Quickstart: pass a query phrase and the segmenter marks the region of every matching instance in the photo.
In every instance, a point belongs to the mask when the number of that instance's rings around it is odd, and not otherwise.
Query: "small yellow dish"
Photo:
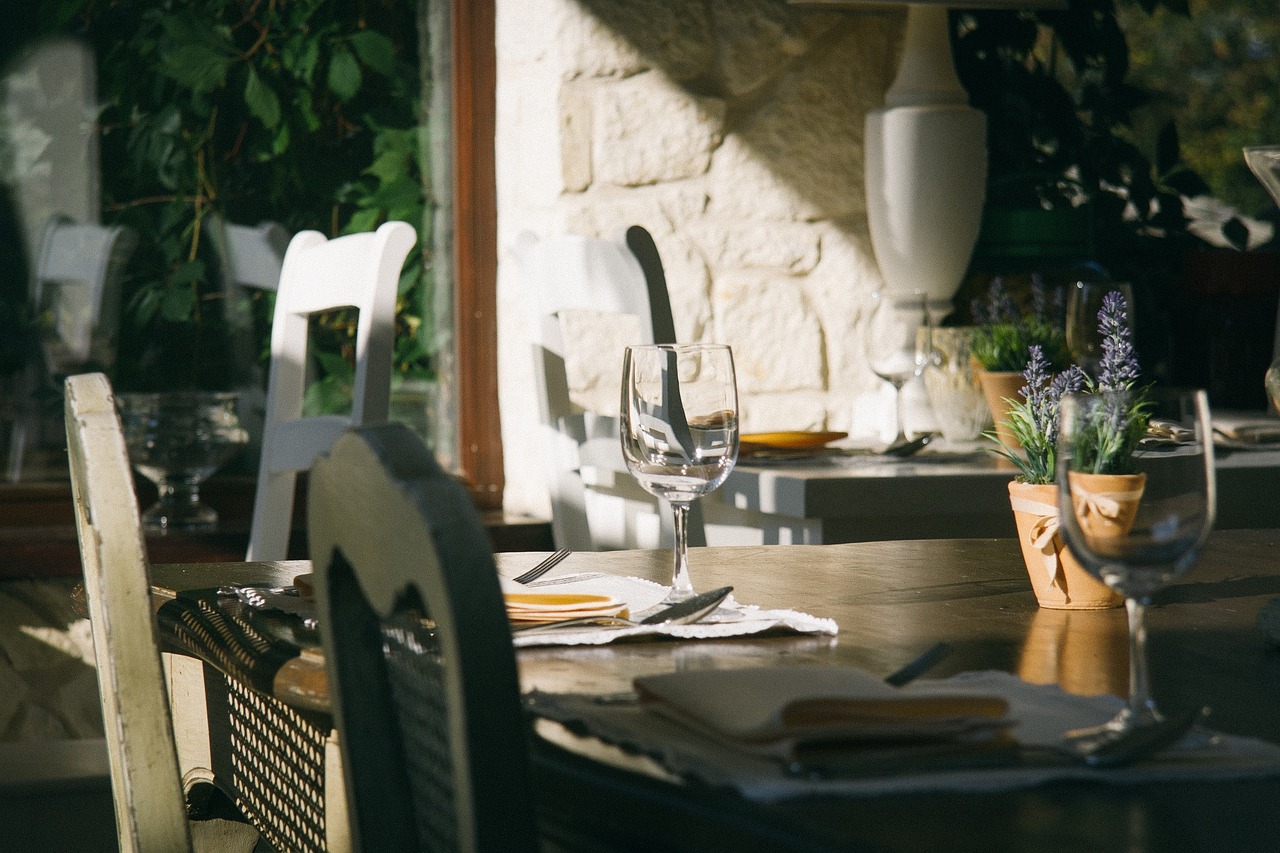
[[[775,432],[742,434],[740,438],[740,450],[747,451],[758,449],[799,449],[820,447],[837,440],[847,438],[848,432],[820,431],[783,431]]]

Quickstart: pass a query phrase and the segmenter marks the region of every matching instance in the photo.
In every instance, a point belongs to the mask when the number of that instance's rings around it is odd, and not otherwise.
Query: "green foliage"
[[[988,203],[995,206],[1046,208],[1089,206],[1096,220],[1094,229],[1102,262],[1115,272],[1143,240],[1187,237],[1180,195],[1198,195],[1208,189],[1180,158],[1176,131],[1170,122],[1159,129],[1154,162],[1140,147],[1134,129],[1134,116],[1152,102],[1152,93],[1129,80],[1130,51],[1116,14],[1116,0],[1071,0],[1066,10],[1022,11],[977,11],[960,13],[955,46],[956,68],[975,106],[987,113],[989,158]],[[1159,7],[1186,14],[1186,0],[1140,0],[1145,12]]]
[[[260,3],[243,0],[45,0],[37,5],[75,6],[73,29],[95,47],[99,61],[104,222],[129,224],[142,238],[129,273],[117,384],[122,390],[193,386],[220,389],[241,381],[228,354],[231,323],[206,229],[213,217],[247,225],[274,218],[292,231],[314,229],[330,235],[371,230],[393,218],[420,228],[424,220],[423,182],[418,154],[418,67],[415,4],[378,0],[358,4],[335,0]],[[427,300],[421,239],[403,274],[398,305],[397,373],[402,376],[430,376],[433,351],[423,316]],[[354,341],[354,317],[337,311],[320,324],[319,373],[326,388],[341,390]],[[260,292],[250,306],[260,351],[264,353],[272,299]],[[316,394],[331,404],[335,395]]]
[[[1040,346],[1054,369],[1061,369],[1071,361],[1063,330],[1048,322],[1033,318],[1017,320],[978,327],[974,334],[971,352],[985,370],[993,372],[1011,371],[1022,372],[1028,365],[1030,346]]]
[[[1222,0],[1196,3],[1191,16],[1157,8],[1146,14],[1130,7],[1120,7],[1118,16],[1129,37],[1133,80],[1152,94],[1151,109],[1138,117],[1134,127],[1142,138],[1155,139],[1154,130],[1177,116],[1182,158],[1212,186],[1214,195],[1251,215],[1270,208],[1272,201],[1242,161],[1241,148],[1246,145],[1270,143],[1280,138],[1280,20],[1274,0]]]
[[[1117,390],[1092,390],[1088,396],[1080,398],[1081,410],[1075,414],[1075,422],[1070,433],[1072,470],[1096,474],[1131,474],[1137,472],[1134,454],[1139,442],[1145,436],[1152,403],[1145,388],[1125,388]]]

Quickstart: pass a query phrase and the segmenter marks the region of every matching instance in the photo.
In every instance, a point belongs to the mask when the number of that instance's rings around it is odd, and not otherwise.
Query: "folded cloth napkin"
[[[732,787],[749,799],[766,802],[818,795],[876,795],[930,791],[984,792],[1010,790],[1065,779],[1122,784],[1158,781],[1223,781],[1280,776],[1280,744],[1198,729],[1154,758],[1128,767],[1101,769],[1068,762],[1050,765],[976,761],[967,753],[957,761],[944,760],[936,749],[930,761],[916,761],[915,744],[886,746],[879,765],[836,763],[832,772],[811,773],[780,760],[729,747],[638,702],[584,694],[555,694],[533,691],[525,700],[533,713],[655,759],[673,773],[698,779],[709,785]],[[1124,702],[1113,696],[1077,696],[1052,685],[1031,684],[1003,671],[968,672],[943,680],[923,680],[911,683],[903,691],[1005,698],[1009,702],[1010,734],[1017,743],[1034,748],[1057,746],[1066,730],[1099,724],[1112,717]],[[887,754],[895,749],[906,761],[895,761]]]
[[[501,582],[508,618],[515,623],[542,623],[596,616],[628,616],[628,606],[626,601],[609,594],[557,590],[556,592],[536,592],[502,577]]]
[[[677,672],[637,678],[634,685],[642,707],[677,721],[738,750],[801,762],[819,753],[831,760],[843,752],[896,744],[961,740],[975,742],[995,739],[1008,724],[1008,702],[998,695],[962,694],[894,687],[866,671],[848,667],[793,666]]]
[[[528,633],[515,632],[512,643],[517,649],[529,646],[602,645],[621,640],[666,638],[687,639],[706,639],[760,634],[766,632],[779,632],[833,635],[839,630],[834,620],[816,617],[793,610],[768,610],[738,603],[730,596],[705,620],[692,624],[637,625],[632,627],[580,625],[558,630],[547,629]],[[503,579],[503,590],[513,589],[514,594],[545,593],[600,596],[622,602],[630,618],[638,620],[659,609],[669,587],[644,579],[587,572],[581,574],[547,578],[524,588]]]

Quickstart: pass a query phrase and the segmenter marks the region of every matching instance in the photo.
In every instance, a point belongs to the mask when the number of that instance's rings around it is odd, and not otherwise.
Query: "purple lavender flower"
[[[1140,374],[1127,317],[1124,298],[1119,291],[1113,291],[1105,295],[1099,315],[1099,332],[1102,338],[1102,356],[1099,370],[1098,387],[1103,390],[1117,390],[1130,388],[1138,379]]]
[[[1078,392],[1085,386],[1086,376],[1078,366],[1072,365],[1049,381],[1048,363],[1039,344],[1029,347],[1030,361],[1023,375],[1028,384],[1020,390],[1038,435],[1046,446],[1052,446],[1057,438],[1061,398],[1066,394]]]
[[[985,303],[977,299],[971,301],[971,311],[975,324],[982,326],[1018,322],[1019,314],[1016,305],[1007,291],[1002,277],[997,276],[993,278],[989,286]]]
[[[1058,374],[1051,383],[1047,393],[1043,418],[1045,436],[1050,443],[1056,443],[1058,435],[1061,401],[1065,395],[1078,392],[1084,388],[1087,376],[1079,366],[1071,365],[1068,369]]]

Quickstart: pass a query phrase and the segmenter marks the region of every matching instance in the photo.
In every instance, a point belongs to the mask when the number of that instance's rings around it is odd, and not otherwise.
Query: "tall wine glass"
[[[1121,282],[1078,280],[1069,287],[1067,302],[1066,339],[1073,361],[1091,375],[1096,375],[1101,361],[1103,336],[1099,329],[1098,315],[1104,298],[1111,292],[1119,292],[1124,300],[1130,335],[1134,330],[1134,304],[1131,284]]]
[[[673,584],[665,602],[674,603],[694,596],[687,562],[687,527],[689,508],[693,501],[721,486],[736,463],[739,440],[737,394],[733,358],[729,346],[710,344],[628,346],[624,356],[620,431],[623,455],[632,474],[646,491],[672,504],[675,526]]]
[[[864,352],[873,374],[893,385],[895,397],[896,434],[890,446],[906,442],[904,400],[902,390],[908,381],[921,375],[932,353],[932,344],[929,334],[917,335],[920,328],[929,329],[927,298],[922,294],[902,296],[878,292],[872,295],[877,308],[864,338]]]
[[[1144,614],[1153,594],[1190,569],[1212,529],[1217,506],[1211,419],[1204,390],[1176,393],[1158,415],[1185,428],[1187,437],[1175,447],[1135,453],[1138,475],[1129,481],[1101,480],[1092,472],[1099,436],[1132,401],[1132,391],[1103,392],[1095,395],[1066,395],[1061,404],[1057,453],[1060,530],[1066,544],[1085,570],[1124,596],[1128,615],[1130,676],[1128,704],[1116,717],[1099,727],[1070,733],[1074,739],[1096,742],[1163,719],[1149,691]]]

